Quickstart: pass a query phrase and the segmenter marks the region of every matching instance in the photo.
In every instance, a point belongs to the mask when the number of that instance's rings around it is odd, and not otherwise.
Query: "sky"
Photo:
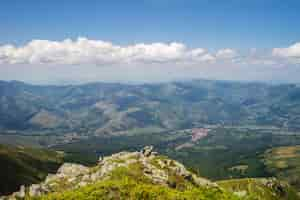
[[[16,80],[39,84],[65,84],[103,81],[110,82],[156,82],[195,79],[199,78],[212,79],[251,81],[284,82],[300,82],[300,1],[296,0],[185,0],[112,0],[53,0],[49,1],[35,0],[2,0],[0,4],[0,80]]]

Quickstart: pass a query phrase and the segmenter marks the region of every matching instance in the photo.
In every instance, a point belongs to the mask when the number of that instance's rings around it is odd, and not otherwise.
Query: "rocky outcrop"
[[[218,185],[204,178],[199,177],[195,174],[186,169],[184,165],[176,161],[160,155],[153,151],[153,146],[146,146],[141,151],[131,152],[122,152],[114,154],[110,156],[100,157],[96,166],[90,168],[77,164],[65,163],[59,168],[56,174],[50,174],[46,177],[45,181],[39,184],[34,184],[26,188],[25,186],[21,186],[20,190],[7,197],[0,197],[0,200],[15,199],[24,199],[28,197],[36,197],[53,192],[63,192],[66,190],[70,190],[82,187],[99,181],[103,181],[114,177],[114,173],[119,169],[125,169],[126,173],[132,173],[132,169],[138,170],[139,172],[138,176],[143,177],[154,184],[177,188],[176,181],[180,180],[190,185],[213,188],[218,188]],[[269,179],[263,179],[261,183],[262,184],[279,192],[284,190],[285,185],[280,185],[277,180]],[[241,197],[245,195],[243,191],[239,191],[234,195]],[[134,166],[139,168],[131,168]]]
[[[90,168],[78,164],[66,163],[59,168],[56,174],[50,174],[46,177],[45,181],[39,184],[33,184],[26,189],[23,185],[20,189],[20,191],[16,192],[10,196],[3,199],[13,198],[24,199],[27,193],[31,197],[36,197],[55,191],[55,192],[68,189],[72,189],[82,187],[97,181],[109,179],[113,172],[115,170],[121,167],[129,168],[132,164],[136,164],[140,165],[143,174],[142,175],[146,177],[154,183],[162,185],[168,185],[170,176],[178,176],[192,182],[197,185],[214,185],[210,181],[196,176],[190,172],[180,163],[165,157],[159,156],[157,152],[153,151],[153,146],[147,146],[138,152],[121,152],[105,157],[99,157],[97,166]]]
[[[59,168],[57,172],[57,176],[64,177],[74,176],[75,177],[80,175],[85,174],[89,172],[89,168],[82,165],[69,163],[65,163]]]
[[[141,150],[141,153],[146,157],[152,156],[151,155],[153,151],[153,146],[147,146],[145,147]]]
[[[29,189],[29,196],[33,197],[37,196],[41,196],[43,192],[42,187],[42,186],[38,184],[34,184],[30,186]]]

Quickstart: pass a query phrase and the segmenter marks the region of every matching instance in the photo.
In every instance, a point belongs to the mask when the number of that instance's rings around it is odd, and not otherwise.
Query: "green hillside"
[[[138,85],[105,83],[94,83],[82,85],[50,86],[41,86],[31,85],[20,82],[10,82],[0,81],[0,144],[11,144],[18,147],[0,146],[1,181],[1,195],[17,190],[21,184],[29,185],[43,180],[48,173],[53,173],[65,161],[79,163],[91,166],[95,164],[99,156],[107,156],[122,151],[136,151],[144,146],[154,145],[158,152],[182,163],[196,174],[214,181],[225,180],[225,182],[219,182],[226,190],[220,190],[229,195],[235,192],[236,184],[240,183],[250,188],[241,190],[241,195],[254,191],[265,189],[265,178],[248,182],[244,178],[263,178],[274,176],[299,188],[299,151],[296,145],[300,145],[300,94],[300,86],[295,84],[278,85],[219,81],[194,80],[193,81]],[[143,186],[142,191],[150,187],[157,192],[179,195],[189,195],[182,190],[146,182],[138,182],[127,177],[128,182],[110,178],[107,180],[98,180],[80,188],[66,188],[66,195],[72,196],[74,191],[79,193],[93,190],[99,186],[106,193],[115,188],[121,195],[124,187],[136,192],[136,187]],[[51,150],[26,148],[23,146],[46,147]],[[124,198],[135,198],[136,193],[125,194]],[[61,195],[58,190],[56,194],[46,194],[42,198],[49,198],[53,195]],[[63,156],[55,151],[65,152]]]
[[[8,82],[0,81],[0,133],[4,135],[30,135],[57,136],[60,143],[65,140],[69,141],[80,137],[122,134],[122,132],[139,128],[148,128],[170,130],[192,128],[201,125],[246,125],[275,127],[292,131],[300,130],[299,124],[300,104],[300,87],[295,84],[277,85],[200,80],[165,83],[159,84],[145,84],[139,85],[104,83],[94,83],[82,85],[56,86],[41,86],[31,85],[20,82]],[[40,143],[45,145],[54,144],[51,138],[51,142],[44,141]],[[61,139],[62,134],[67,137]]]
[[[282,146],[284,147],[279,147],[270,149],[265,152],[264,157],[264,161],[267,170],[278,178],[286,181],[297,188],[300,192],[300,146]]]
[[[276,147],[300,144],[300,134],[288,134],[272,129],[265,129],[257,127],[220,127],[214,128],[210,127],[207,135],[196,141],[192,141],[192,133],[194,129],[188,129],[165,132],[153,133],[145,133],[137,131],[133,134],[124,134],[119,136],[107,137],[95,137],[83,140],[75,141],[71,143],[53,147],[54,149],[63,151],[75,155],[88,155],[94,157],[94,161],[98,160],[96,155],[108,155],[122,151],[132,151],[137,150],[147,145],[153,145],[160,153],[168,156],[185,164],[186,167],[191,168],[196,172],[202,176],[214,180],[220,180],[232,178],[263,177],[273,176],[273,174],[266,170],[266,167],[263,161],[263,155],[265,151],[273,147]]]
[[[63,155],[54,151],[52,151],[41,149],[36,149],[20,146],[17,147],[0,145],[0,178],[1,182],[0,187],[0,195],[6,194],[10,193],[19,189],[20,185],[27,185],[39,182],[45,178],[48,173],[52,173],[56,171],[58,167],[62,164],[63,160]]]
[[[78,189],[69,191],[47,195],[36,199],[47,200],[51,200],[58,199],[56,200],[84,199],[82,200],[96,199],[103,200],[112,199],[157,200],[175,200],[173,199],[182,200],[254,200],[258,199],[263,200],[280,200],[284,199],[291,200],[297,200],[299,198],[293,189],[288,186],[281,187],[280,182],[274,182],[272,186],[267,186],[262,183],[268,180],[253,179],[249,181],[240,180],[226,181],[218,183],[221,187],[198,187],[186,185],[187,189],[179,189],[137,181],[135,176],[131,178],[122,175],[122,179],[115,179],[103,181]]]
[[[65,192],[51,194],[36,199],[46,200],[62,199],[60,200],[80,199],[84,200],[93,199],[105,200],[112,199],[123,199],[146,200],[151,199],[156,200],[191,199],[197,199],[226,200],[230,200],[239,199],[231,193],[223,190],[220,188],[215,188],[197,187],[189,184],[185,185],[186,189],[180,189],[172,188],[165,186],[155,184],[145,181],[137,180],[138,174],[132,177],[125,175],[128,173],[127,169],[122,172],[118,172],[120,177],[109,180],[101,181],[82,188]]]
[[[246,178],[242,179],[237,179],[221,181],[217,182],[220,186],[228,191],[235,192],[241,196],[245,197],[241,199],[254,199],[275,200],[279,200],[283,199],[290,200],[299,199],[299,197],[296,192],[294,188],[290,187],[287,183],[280,182],[275,179],[255,178]]]

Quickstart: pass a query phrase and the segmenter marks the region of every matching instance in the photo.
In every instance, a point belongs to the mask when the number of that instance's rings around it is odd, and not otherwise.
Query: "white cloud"
[[[99,40],[90,40],[86,38],[79,38],[76,40],[67,39],[62,41],[37,40],[33,40],[25,45],[18,47],[11,45],[0,46],[0,63],[17,64],[21,63],[30,64],[64,64],[68,65],[75,64],[94,64],[99,65],[112,64],[137,63],[141,62],[144,63],[187,62],[195,61],[198,62],[209,62],[214,61],[215,57],[202,48],[188,49],[184,44],[175,42],[171,43],[158,43],[146,44],[142,43],[128,46],[121,46],[112,44],[112,43]]]
[[[289,62],[291,63],[298,64],[300,63],[300,42],[298,43],[296,43],[286,48],[275,48],[272,50],[272,54],[273,56],[278,58],[285,59]]]
[[[39,40],[33,40],[22,46],[16,46],[8,44],[0,46],[0,63],[9,64],[33,64],[37,65],[41,64],[56,65],[75,65],[86,64],[102,66],[113,65],[138,64],[158,64],[162,63],[171,65],[175,64],[203,66],[209,64],[213,64],[221,66],[229,61],[233,64],[254,65],[273,65],[291,63],[300,63],[300,42],[286,48],[275,48],[270,51],[262,53],[254,48],[247,53],[242,55],[234,49],[228,48],[220,49],[215,52],[210,52],[206,49],[202,48],[188,48],[185,44],[176,42],[168,43],[152,43],[148,44],[142,43],[124,46],[113,44],[114,43],[98,40],[92,40],[80,37],[75,40],[67,39],[61,41]]]
[[[294,67],[300,63],[299,43],[286,48],[264,49],[251,49],[238,52],[236,50],[229,48],[220,49],[213,52],[201,47],[190,48],[184,44],[176,42],[168,43],[151,43],[149,44],[141,43],[129,45],[117,45],[112,43],[99,40],[92,40],[85,38],[79,38],[74,40],[68,39],[61,41],[37,40],[33,40],[21,46],[10,45],[10,44],[0,46],[0,79],[9,80],[20,80],[37,83],[55,84],[58,83],[77,83],[101,81],[108,81],[117,82],[121,81],[130,82],[134,81],[139,82],[182,80],[193,78],[224,79],[229,80],[235,79],[246,80],[276,80],[299,81],[299,75],[300,67]],[[111,67],[97,67],[99,66],[113,66]]]
[[[219,59],[232,59],[238,56],[238,54],[235,50],[227,48],[225,49],[221,49],[217,51],[216,56]]]
[[[207,62],[215,62],[215,58],[216,60],[215,56],[212,55],[208,53],[206,54],[204,54],[203,56],[196,58],[200,61]]]
[[[290,58],[300,58],[300,43],[295,43],[297,44],[294,44],[286,48],[274,48],[272,52],[272,53],[274,56]]]

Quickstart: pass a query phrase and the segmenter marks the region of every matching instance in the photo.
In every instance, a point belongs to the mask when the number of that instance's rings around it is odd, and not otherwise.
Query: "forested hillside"
[[[33,183],[37,183],[41,181],[50,173],[55,173],[58,168],[63,162],[63,154],[53,151],[42,149],[36,149],[20,146],[17,147],[4,145],[0,145],[0,178],[1,182],[0,187],[0,195],[8,194],[18,190],[21,185],[28,185]]]
[[[98,135],[111,134],[136,128],[175,129],[191,128],[202,124],[223,125],[248,125],[273,126],[288,130],[299,130],[300,118],[300,87],[294,84],[286,85],[272,85],[253,83],[247,83],[212,81],[197,81],[178,82],[168,83],[135,85],[99,83],[69,86],[38,86],[30,85],[19,82],[0,82],[0,130],[7,134],[18,132],[53,134],[67,134],[71,139],[84,135]]]

